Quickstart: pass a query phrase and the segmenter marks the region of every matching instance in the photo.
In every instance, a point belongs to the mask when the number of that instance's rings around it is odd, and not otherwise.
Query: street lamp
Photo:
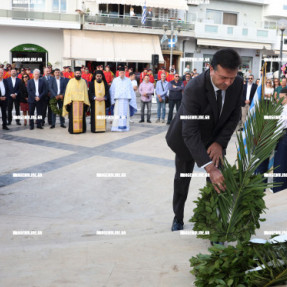
[[[173,44],[176,44],[173,42],[174,30],[174,23],[173,21],[169,24],[171,24],[170,31],[171,29],[171,36],[170,40],[171,38],[170,44],[171,42],[170,58],[170,68],[172,67],[173,53]],[[167,24],[165,24],[162,26],[165,33],[166,33],[169,27]],[[176,26],[176,29],[179,34],[181,30],[181,26]]]
[[[282,19],[278,21],[278,26],[281,31],[281,37],[280,50],[280,54],[279,71],[279,81],[281,78],[282,69],[281,71],[282,62],[283,45],[283,34],[287,27],[287,21],[284,19]]]

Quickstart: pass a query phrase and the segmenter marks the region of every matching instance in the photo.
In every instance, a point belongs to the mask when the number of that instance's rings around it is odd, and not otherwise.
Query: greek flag
[[[174,38],[174,44],[176,44],[178,40],[178,38],[177,33]]]
[[[161,44],[163,44],[167,39],[168,41],[168,38],[166,34],[165,33],[161,39]]]
[[[144,3],[142,14],[141,23],[143,26],[146,22],[146,16],[147,12],[146,5],[146,1],[145,4]]]
[[[253,115],[255,112],[255,105],[260,101],[262,93],[262,77],[264,80],[264,74],[261,78],[254,96],[250,106],[249,113],[249,117],[253,116]],[[247,125],[248,117],[244,125],[244,127],[242,133],[243,142],[244,142],[245,151],[246,155],[248,153],[246,145],[246,135],[245,131],[247,130]]]

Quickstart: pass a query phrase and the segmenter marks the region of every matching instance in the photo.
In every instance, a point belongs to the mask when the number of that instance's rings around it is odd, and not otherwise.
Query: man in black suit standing
[[[20,117],[20,106],[19,95],[18,97],[21,81],[17,76],[17,73],[15,68],[14,67],[11,71],[11,77],[7,78],[8,90],[9,90],[8,97],[8,125],[11,125],[12,120],[12,116],[13,104],[14,102],[16,112],[16,116]],[[19,118],[15,120],[17,125],[21,125],[20,120]]]
[[[43,127],[45,124],[45,120],[47,113],[47,108],[48,110],[48,124],[51,125],[52,125],[52,113],[51,109],[49,105],[50,97],[50,81],[54,78],[51,76],[50,69],[51,68],[46,67],[45,66],[44,71],[42,78],[44,81],[46,89],[46,91],[45,95],[42,100],[42,109],[43,107],[42,116],[43,116],[42,123]]]
[[[173,208],[175,216],[172,225],[172,231],[183,230],[184,207],[188,192],[191,177],[180,177],[181,173],[192,173],[195,162],[200,167],[205,169],[210,176],[210,180],[214,186],[217,192],[224,191],[224,178],[219,168],[221,159],[224,154],[229,141],[238,123],[240,114],[243,85],[243,81],[241,77],[237,76],[238,68],[241,63],[240,57],[235,50],[227,48],[217,51],[214,55],[209,69],[195,78],[189,81],[185,89],[181,105],[175,117],[172,121],[166,136],[167,143],[172,150],[176,153],[175,159],[176,171],[174,181],[174,185]],[[190,116],[204,116],[209,119],[202,120],[193,118]]]
[[[40,80],[40,70],[36,69],[33,71],[34,78],[28,81],[27,89],[28,91],[29,117],[30,115],[30,130],[34,130],[34,119],[33,119],[35,111],[35,107],[37,110],[37,128],[42,129],[43,129],[42,124],[43,101],[43,99],[46,93],[46,86],[44,80],[41,78]]]
[[[243,91],[241,105],[242,116],[241,121],[241,129],[243,129],[249,109],[250,109],[250,105],[253,99],[255,93],[257,89],[257,84],[253,83],[254,79],[254,77],[251,73],[248,77],[248,83],[246,83],[243,87]]]
[[[4,74],[4,69],[0,68],[0,105],[2,116],[2,128],[6,130],[10,130],[9,129],[7,126],[7,114],[6,112],[8,99],[7,99],[9,92],[7,81],[7,80],[3,78]]]

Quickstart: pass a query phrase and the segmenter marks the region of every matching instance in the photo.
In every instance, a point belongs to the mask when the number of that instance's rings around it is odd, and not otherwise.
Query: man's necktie
[[[217,105],[218,117],[219,119],[220,115],[222,107],[222,92],[223,91],[219,90],[216,92],[217,96]]]

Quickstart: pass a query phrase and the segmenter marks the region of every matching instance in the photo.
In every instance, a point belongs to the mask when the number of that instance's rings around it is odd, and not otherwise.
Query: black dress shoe
[[[49,128],[51,129],[55,128],[55,125],[53,125]]]
[[[180,222],[176,219],[178,218],[174,218],[171,229],[171,231],[176,231],[183,230],[183,225],[184,225],[183,221]]]
[[[31,127],[30,125],[30,130],[33,130],[34,128],[35,127]]]
[[[16,122],[17,125],[21,125],[21,123],[20,122]]]
[[[146,121],[149,123],[151,123],[151,121],[149,120]]]
[[[213,246],[217,244],[220,245],[224,245],[224,242],[216,242],[210,241],[210,244]]]
[[[170,122],[167,122],[166,125],[170,125]]]
[[[6,130],[10,130],[7,126],[3,126],[3,129]]]
[[[139,123],[145,122],[144,121],[144,120],[140,120]]]
[[[43,129],[43,127],[41,126],[37,126],[38,129]]]
[[[66,128],[66,127],[63,123],[61,126],[62,128]]]

